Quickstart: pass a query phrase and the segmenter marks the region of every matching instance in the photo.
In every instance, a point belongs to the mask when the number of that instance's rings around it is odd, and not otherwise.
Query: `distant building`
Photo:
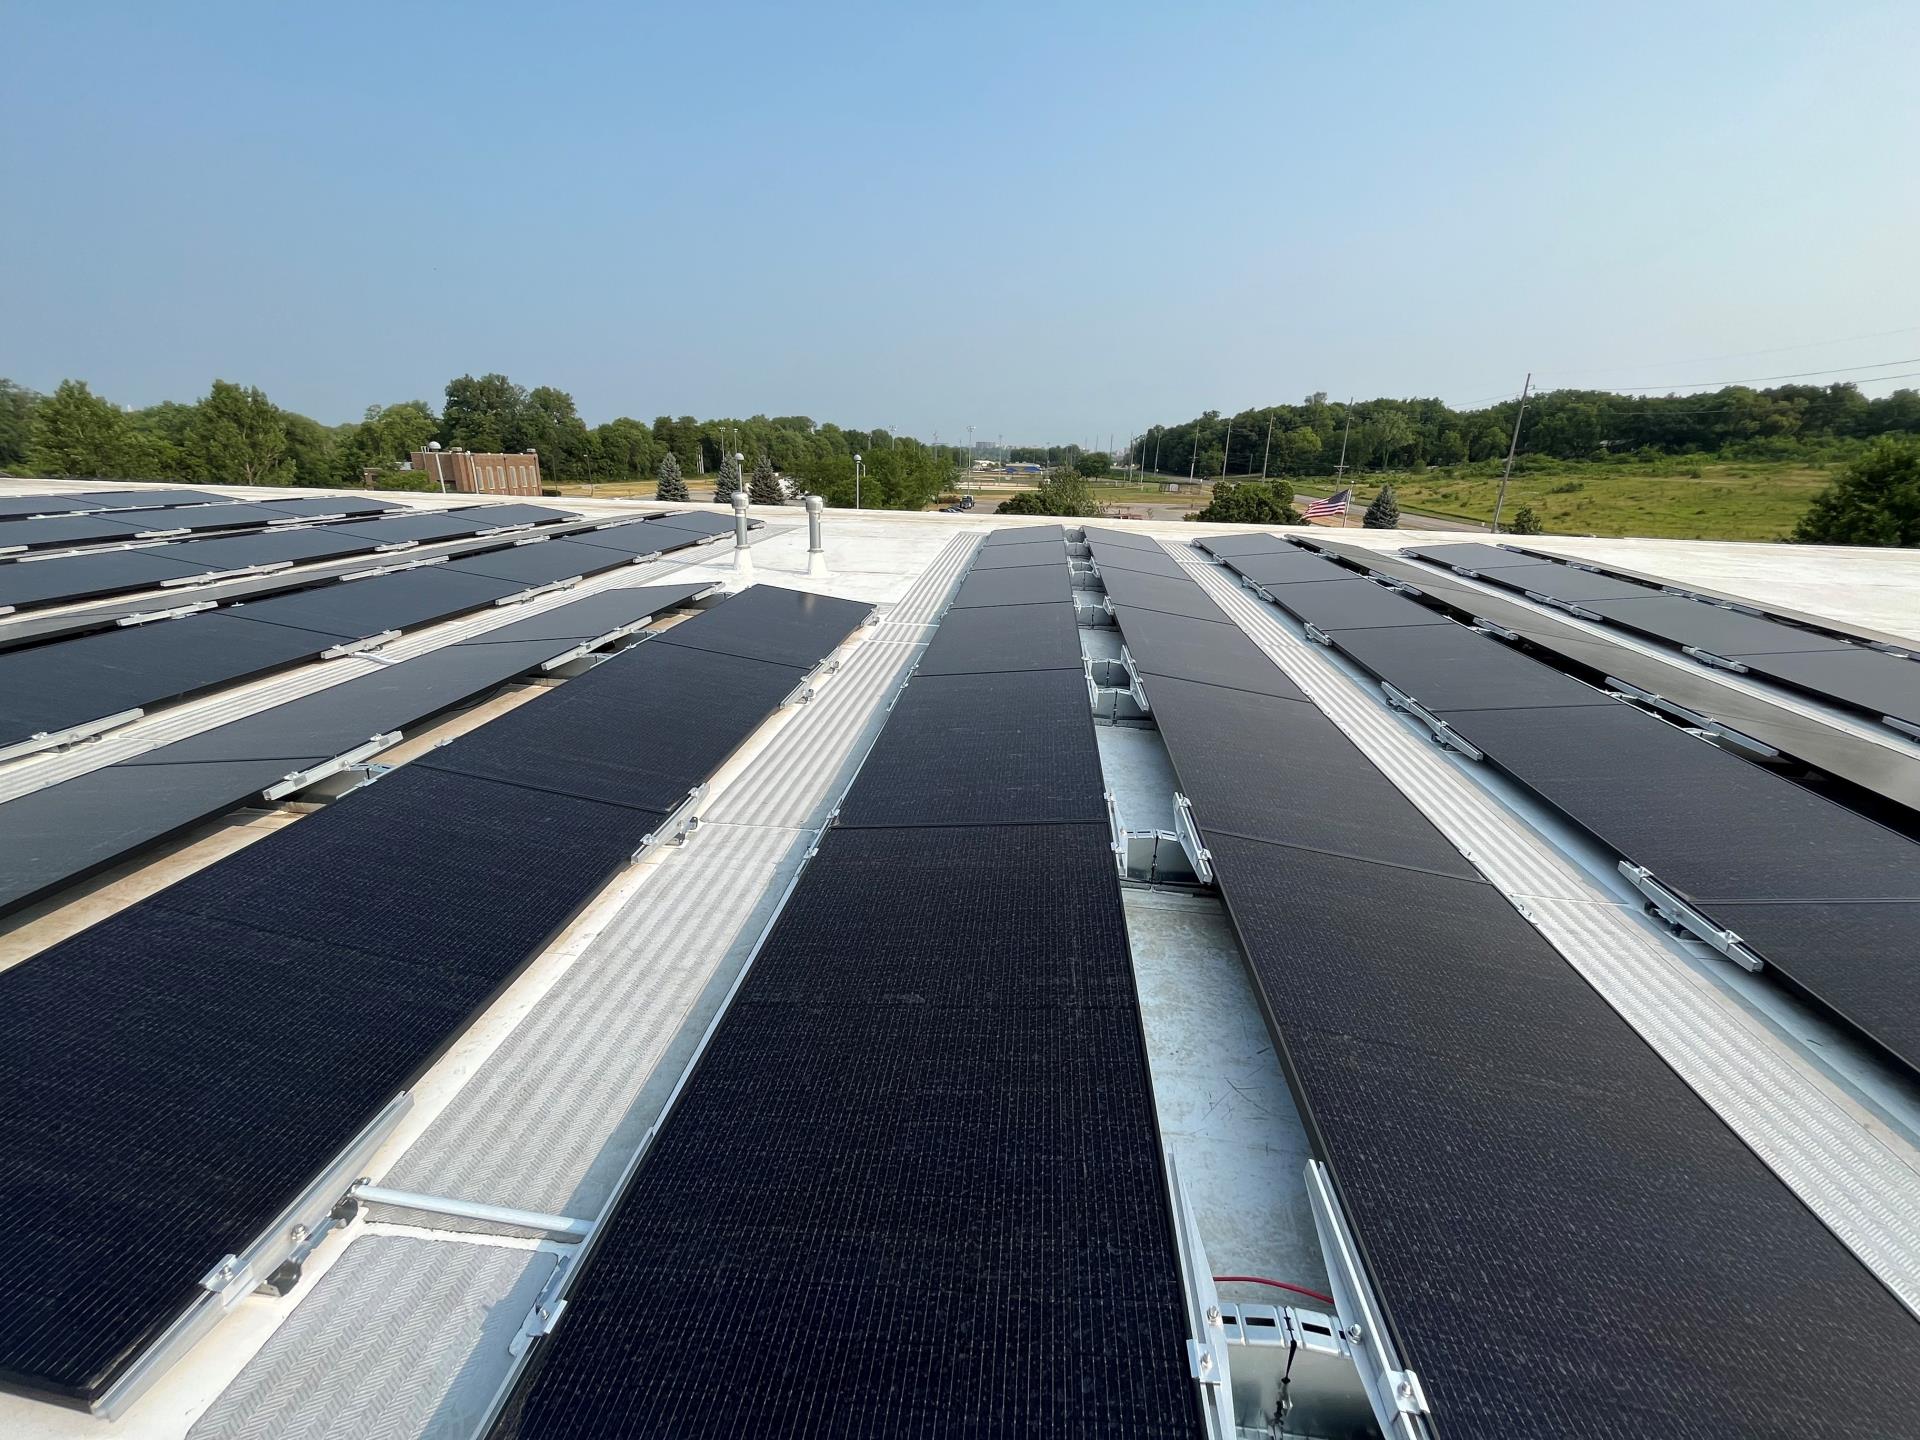
[[[537,454],[530,451],[522,454],[480,453],[456,449],[419,451],[412,454],[411,469],[424,474],[444,491],[471,494],[537,496],[541,493],[541,479]]]

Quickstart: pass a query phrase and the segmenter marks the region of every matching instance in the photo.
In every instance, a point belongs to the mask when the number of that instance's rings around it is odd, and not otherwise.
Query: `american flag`
[[[1347,511],[1352,492],[1350,487],[1341,490],[1324,499],[1309,502],[1304,513],[1307,519],[1328,516],[1344,516]]]

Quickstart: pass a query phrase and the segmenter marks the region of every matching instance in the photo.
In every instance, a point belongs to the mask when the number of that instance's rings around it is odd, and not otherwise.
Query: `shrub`
[[[1287,482],[1279,480],[1268,481],[1216,482],[1209,505],[1189,517],[1200,522],[1258,524],[1280,524],[1301,523],[1293,508],[1294,492]]]
[[[1508,533],[1519,535],[1537,535],[1543,533],[1542,521],[1530,506],[1522,506],[1515,514],[1507,527]]]

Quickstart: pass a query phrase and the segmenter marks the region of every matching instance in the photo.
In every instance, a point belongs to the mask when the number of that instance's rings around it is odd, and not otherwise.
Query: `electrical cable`
[[[1259,1276],[1241,1275],[1212,1276],[1214,1283],[1242,1283],[1263,1285],[1295,1293],[1329,1305],[1337,1305],[1334,1297],[1301,1285]]]

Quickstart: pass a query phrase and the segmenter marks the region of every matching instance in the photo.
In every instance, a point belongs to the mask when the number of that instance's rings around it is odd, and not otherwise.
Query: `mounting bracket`
[[[1381,687],[1391,707],[1403,711],[1415,719],[1429,731],[1435,742],[1464,754],[1475,761],[1484,760],[1484,754],[1457,734],[1448,724],[1412,698],[1392,685],[1381,681]]]
[[[1764,968],[1764,962],[1747,947],[1737,933],[1720,927],[1657,881],[1646,868],[1623,860],[1617,865],[1620,871],[1645,897],[1650,910],[1668,924],[1693,936],[1747,971],[1757,973]]]

